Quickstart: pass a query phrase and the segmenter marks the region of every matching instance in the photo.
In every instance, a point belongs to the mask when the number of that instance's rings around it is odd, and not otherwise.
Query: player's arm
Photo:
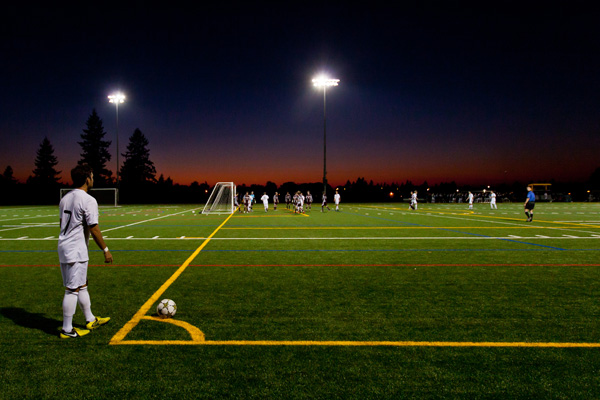
[[[104,251],[105,263],[113,263],[113,258],[104,241],[103,236],[98,225],[96,224],[89,228],[89,232],[100,249]]]

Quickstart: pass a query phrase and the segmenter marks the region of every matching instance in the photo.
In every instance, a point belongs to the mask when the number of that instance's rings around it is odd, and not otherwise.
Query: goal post
[[[95,198],[99,206],[111,206],[118,207],[118,188],[92,188],[88,190],[88,194]],[[75,189],[71,188],[60,188],[60,199],[62,199],[66,194]]]
[[[218,182],[213,189],[209,198],[204,208],[201,213],[206,215],[211,214],[232,214],[236,208],[235,202],[236,186],[233,182]]]

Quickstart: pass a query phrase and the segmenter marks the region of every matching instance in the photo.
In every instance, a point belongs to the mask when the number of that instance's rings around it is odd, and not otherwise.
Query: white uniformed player
[[[339,211],[339,205],[341,198],[336,188],[336,192],[334,196],[334,202],[336,206],[336,211]]]
[[[412,192],[411,200],[412,208],[415,210],[419,209],[418,208],[418,202],[417,195],[417,191],[415,190],[416,191]]]
[[[473,209],[473,203],[474,195],[469,190],[468,199],[469,207],[467,208],[472,209]]]
[[[269,196],[268,196],[265,191],[261,198],[262,201],[264,206],[265,212],[268,212],[268,202]]]
[[[490,203],[491,209],[497,209],[496,200],[496,195],[494,191],[491,191],[490,198]]]
[[[101,232],[98,226],[98,206],[96,200],[86,192],[93,187],[93,173],[90,167],[86,165],[80,165],[71,170],[71,177],[76,188],[65,195],[61,200],[59,205],[60,215],[60,232],[58,242],[58,252],[65,293],[63,300],[63,326],[59,336],[64,339],[81,337],[89,333],[91,329],[95,329],[107,323],[111,318],[95,317],[91,310],[91,302],[88,287],[87,273],[89,258],[88,250],[89,236],[91,234],[98,247],[103,250],[106,263],[112,263],[113,258],[105,243]],[[78,303],[83,312],[86,320],[86,329],[74,328],[72,322]]]

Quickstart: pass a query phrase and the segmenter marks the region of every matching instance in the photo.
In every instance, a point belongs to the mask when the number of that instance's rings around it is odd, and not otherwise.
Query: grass
[[[100,224],[116,262],[112,265],[102,265],[103,256],[95,247],[91,254],[89,277],[93,312],[112,318],[110,324],[79,340],[58,340],[63,292],[56,251],[57,207],[0,207],[0,328],[1,398],[59,398],[74,394],[84,398],[505,398],[599,398],[600,388],[598,348],[585,348],[600,344],[600,262],[600,205],[592,203],[566,204],[538,204],[534,223],[525,223],[521,205],[500,204],[497,211],[478,203],[473,212],[458,204],[423,204],[418,212],[409,212],[403,204],[346,204],[340,212],[321,213],[318,206],[304,217],[284,211],[264,213],[258,205],[251,215],[236,214],[221,227],[194,259],[189,258],[225,220],[226,216],[200,216],[192,213],[198,206],[131,206],[101,209]],[[156,296],[176,300],[178,309],[175,319],[203,331],[206,342],[191,344],[188,329],[143,318],[119,341],[116,336],[166,281],[170,284]],[[141,315],[152,316],[157,302],[152,302]],[[177,279],[169,279],[188,260],[189,264]],[[74,324],[81,326],[85,322],[79,309]],[[547,344],[560,347],[526,347]]]

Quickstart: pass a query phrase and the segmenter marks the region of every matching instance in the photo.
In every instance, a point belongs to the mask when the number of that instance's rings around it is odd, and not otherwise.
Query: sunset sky
[[[159,172],[179,183],[230,181],[248,183],[321,182],[323,170],[323,92],[312,87],[311,79],[322,72],[341,81],[327,92],[327,154],[329,183],[336,185],[361,177],[378,182],[427,182],[455,181],[461,184],[493,184],[501,182],[559,180],[585,181],[600,163],[600,14],[581,2],[544,3],[524,8],[521,2],[488,2],[475,8],[467,3],[445,1],[403,6],[368,1],[367,6],[302,2],[223,2],[216,6],[184,6],[167,2],[161,7],[125,3],[74,3],[73,7],[49,5],[6,6],[1,25],[0,173],[10,164],[19,180],[24,181],[34,168],[35,153],[45,135],[52,141],[64,181],[71,182],[67,172],[76,164],[82,148],[76,143],[93,108],[102,118],[113,158],[107,167],[115,172],[115,108],[106,97],[118,89],[128,97],[119,110],[119,150],[124,153],[130,135],[138,127],[149,140],[150,156]]]

